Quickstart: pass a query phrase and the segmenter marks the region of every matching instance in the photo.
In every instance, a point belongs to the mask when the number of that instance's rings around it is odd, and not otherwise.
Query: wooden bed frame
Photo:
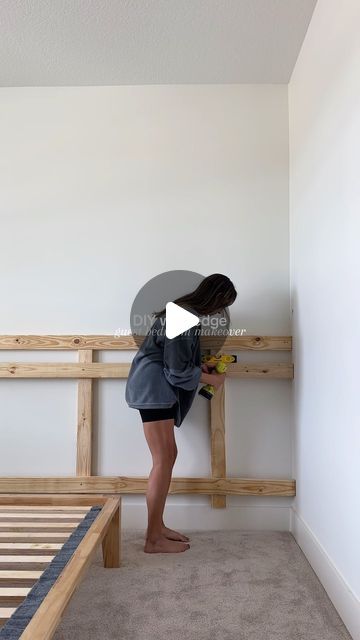
[[[2,626],[9,620],[34,586],[68,539],[88,514],[92,516],[89,526],[71,556],[38,606],[30,621],[18,637],[22,640],[46,640],[52,638],[67,604],[80,582],[99,544],[102,543],[103,561],[106,568],[120,567],[120,537],[121,497],[105,495],[58,495],[0,494],[0,639]],[[92,509],[93,506],[100,507],[99,511]]]

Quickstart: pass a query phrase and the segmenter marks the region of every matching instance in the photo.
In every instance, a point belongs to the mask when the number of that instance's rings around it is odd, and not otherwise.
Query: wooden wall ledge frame
[[[126,379],[131,363],[94,363],[94,351],[107,350],[134,350],[139,349],[133,336],[89,335],[0,335],[0,350],[51,350],[78,351],[78,363],[0,362],[0,379],[35,378],[78,379],[76,477],[41,478],[33,477],[14,477],[0,478],[0,491],[4,493],[57,494],[100,493],[133,494],[146,492],[148,478],[138,477],[104,477],[92,475],[92,451],[93,431],[92,408],[93,380],[112,378]],[[295,480],[288,478],[271,479],[263,478],[228,478],[226,473],[225,426],[225,399],[226,385],[224,385],[210,402],[209,432],[211,443],[211,478],[173,478],[168,492],[186,494],[205,494],[210,496],[213,508],[225,508],[227,495],[295,496]],[[292,351],[292,336],[272,336],[244,335],[228,337],[221,347],[221,352],[254,351]],[[229,365],[227,376],[240,380],[244,378],[290,380],[294,377],[293,363],[289,362],[239,363]],[[216,352],[219,346],[218,337],[201,337],[201,349]]]

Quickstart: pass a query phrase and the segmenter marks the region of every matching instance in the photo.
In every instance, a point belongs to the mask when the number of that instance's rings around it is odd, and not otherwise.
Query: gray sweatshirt
[[[201,376],[200,328],[199,324],[176,337],[171,339],[167,338],[165,334],[165,318],[157,318],[150,329],[132,362],[126,385],[125,398],[128,406],[136,409],[169,408],[177,402],[175,424],[179,428],[193,402]]]

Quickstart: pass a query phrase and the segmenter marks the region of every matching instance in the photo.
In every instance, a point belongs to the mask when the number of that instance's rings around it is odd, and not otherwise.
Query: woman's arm
[[[181,334],[175,338],[171,339],[165,337],[164,346],[164,365],[163,370],[165,377],[170,384],[188,390],[192,390],[196,388],[200,381],[202,373],[202,368],[194,364],[193,359],[193,347],[192,349],[193,337],[191,331],[189,335]]]
[[[210,370],[216,366],[208,363],[201,366],[195,365],[193,361],[193,348],[192,346],[195,328],[193,328],[186,334],[181,334],[175,338],[171,339],[165,337],[164,346],[164,364],[163,371],[166,378],[169,383],[187,390],[195,389],[200,382],[206,384],[211,384],[217,389],[225,382],[225,373],[219,374],[215,372],[210,373]]]

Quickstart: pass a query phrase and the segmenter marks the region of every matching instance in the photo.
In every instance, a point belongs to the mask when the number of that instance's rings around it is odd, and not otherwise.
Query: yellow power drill
[[[212,364],[216,364],[215,371],[220,374],[224,373],[227,369],[228,364],[237,362],[237,355],[203,355],[201,361],[206,364],[208,363]],[[215,390],[214,386],[210,384],[206,384],[200,389],[198,393],[207,399],[211,400],[215,394]]]

